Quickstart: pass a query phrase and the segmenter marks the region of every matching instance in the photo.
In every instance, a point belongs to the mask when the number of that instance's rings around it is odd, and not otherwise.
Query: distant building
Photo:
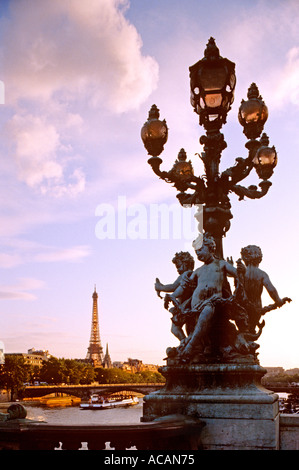
[[[105,368],[112,368],[112,362],[109,354],[108,347],[108,343],[106,346],[106,351],[103,361],[102,366]]]
[[[137,359],[128,358],[128,363],[131,368],[132,373],[141,372],[143,369],[144,371],[142,361]]]
[[[47,357],[48,359],[52,356],[50,355],[48,350],[37,350],[34,348],[28,349],[28,354],[35,355],[44,356],[42,357]]]
[[[144,371],[158,372],[159,367],[158,365],[150,364],[143,364],[141,360],[128,358],[128,361],[124,362],[118,361],[114,361],[112,365],[112,367],[118,368],[134,373]]]
[[[144,370],[146,370],[154,372],[158,372],[160,367],[159,365],[149,364],[144,364]]]
[[[293,369],[288,369],[284,372],[288,375],[299,375],[299,368],[291,368]]]
[[[86,357],[87,358],[83,361],[91,363],[95,368],[119,368],[134,373],[144,371],[158,372],[159,365],[147,364],[143,364],[141,360],[129,358],[127,362],[116,361],[112,362],[108,349],[108,343],[106,346],[106,352],[103,356],[103,349],[101,344],[99,323],[98,304],[98,295],[95,287],[92,295],[93,301],[92,314],[91,331],[90,340]]]
[[[125,364],[121,361],[115,361],[112,363],[112,367],[115,368],[123,369],[121,368],[123,368],[123,364]]]
[[[98,295],[96,291],[96,287],[95,286],[94,291],[92,296],[93,300],[92,319],[90,340],[86,358],[86,362],[90,362],[96,367],[101,367],[103,363],[103,349],[101,343],[99,330],[98,307]]]
[[[27,354],[25,353],[13,353],[7,354],[5,355],[18,356],[23,357],[25,363],[34,367],[35,366],[39,368],[41,368],[44,362],[48,360],[51,356],[47,350],[41,350],[37,351],[33,348],[28,350]]]
[[[92,319],[91,328],[91,332],[89,345],[85,362],[90,362],[94,367],[99,368],[112,368],[112,362],[109,354],[108,347],[108,343],[106,346],[106,352],[103,356],[103,349],[101,344],[99,324],[98,305],[98,295],[95,288],[92,296],[93,300]]]
[[[273,376],[284,373],[285,371],[283,367],[265,367],[266,371],[267,369],[267,374],[266,372],[265,377],[267,376],[268,377]]]

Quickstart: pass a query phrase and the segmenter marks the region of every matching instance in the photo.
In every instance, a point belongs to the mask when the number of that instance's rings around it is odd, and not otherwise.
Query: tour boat
[[[88,403],[81,403],[80,406],[81,409],[92,409],[96,410],[109,409],[119,407],[125,407],[137,405],[139,402],[138,397],[134,396],[125,396],[105,397],[97,395],[92,395],[90,398]]]
[[[58,397],[60,396],[56,397],[44,397],[39,400],[41,404],[45,405],[48,407],[54,407],[63,406],[61,407],[68,406],[73,406],[78,404],[82,401],[79,397],[71,396],[64,396]]]

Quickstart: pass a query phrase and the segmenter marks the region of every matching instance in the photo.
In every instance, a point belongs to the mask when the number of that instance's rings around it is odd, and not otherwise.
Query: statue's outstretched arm
[[[178,280],[175,281],[175,282],[171,284],[167,284],[165,285],[161,284],[162,288],[159,290],[162,290],[164,292],[174,292],[180,284]]]
[[[273,299],[276,304],[281,305],[283,304],[283,300],[280,297],[276,288],[275,288],[270,280],[269,276],[264,272],[263,275],[263,284],[271,298]]]
[[[160,294],[160,292],[174,292],[180,284],[180,275],[173,284],[165,284],[167,285],[162,284],[158,278],[156,278],[155,286],[154,286],[157,293]]]
[[[225,265],[225,271],[228,276],[236,278],[238,277],[237,269],[228,261],[224,261]]]

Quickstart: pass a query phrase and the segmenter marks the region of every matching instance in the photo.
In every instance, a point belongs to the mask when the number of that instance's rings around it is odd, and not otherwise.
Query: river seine
[[[91,424],[107,425],[120,424],[139,424],[143,411],[143,398],[140,396],[138,405],[125,408],[118,408],[102,410],[83,410],[78,406],[52,407],[48,407],[44,405],[40,405],[33,401],[32,402],[28,401],[21,402],[25,407],[27,411],[27,419],[54,424],[78,425]],[[289,394],[285,393],[278,393],[280,400],[287,400]]]
[[[101,410],[82,410],[79,406],[59,407],[54,407],[38,406],[33,402],[22,402],[27,411],[27,419],[38,421],[46,422],[50,424],[70,424],[74,425],[93,424],[105,425],[110,424],[138,424],[142,415],[143,405],[143,399],[139,397],[139,404],[135,406],[124,408]]]

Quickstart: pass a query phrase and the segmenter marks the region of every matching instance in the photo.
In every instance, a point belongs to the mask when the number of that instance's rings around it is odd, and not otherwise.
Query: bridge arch
[[[108,395],[121,391],[125,391],[138,394],[145,395],[149,394],[150,392],[158,390],[165,385],[162,383],[144,384],[136,383],[138,384],[125,383],[123,384],[103,384],[81,385],[70,385],[36,386],[30,386],[26,387],[23,394],[22,398],[30,398],[41,397],[53,393],[64,393],[78,397],[84,400],[89,398],[91,394],[98,393]]]

